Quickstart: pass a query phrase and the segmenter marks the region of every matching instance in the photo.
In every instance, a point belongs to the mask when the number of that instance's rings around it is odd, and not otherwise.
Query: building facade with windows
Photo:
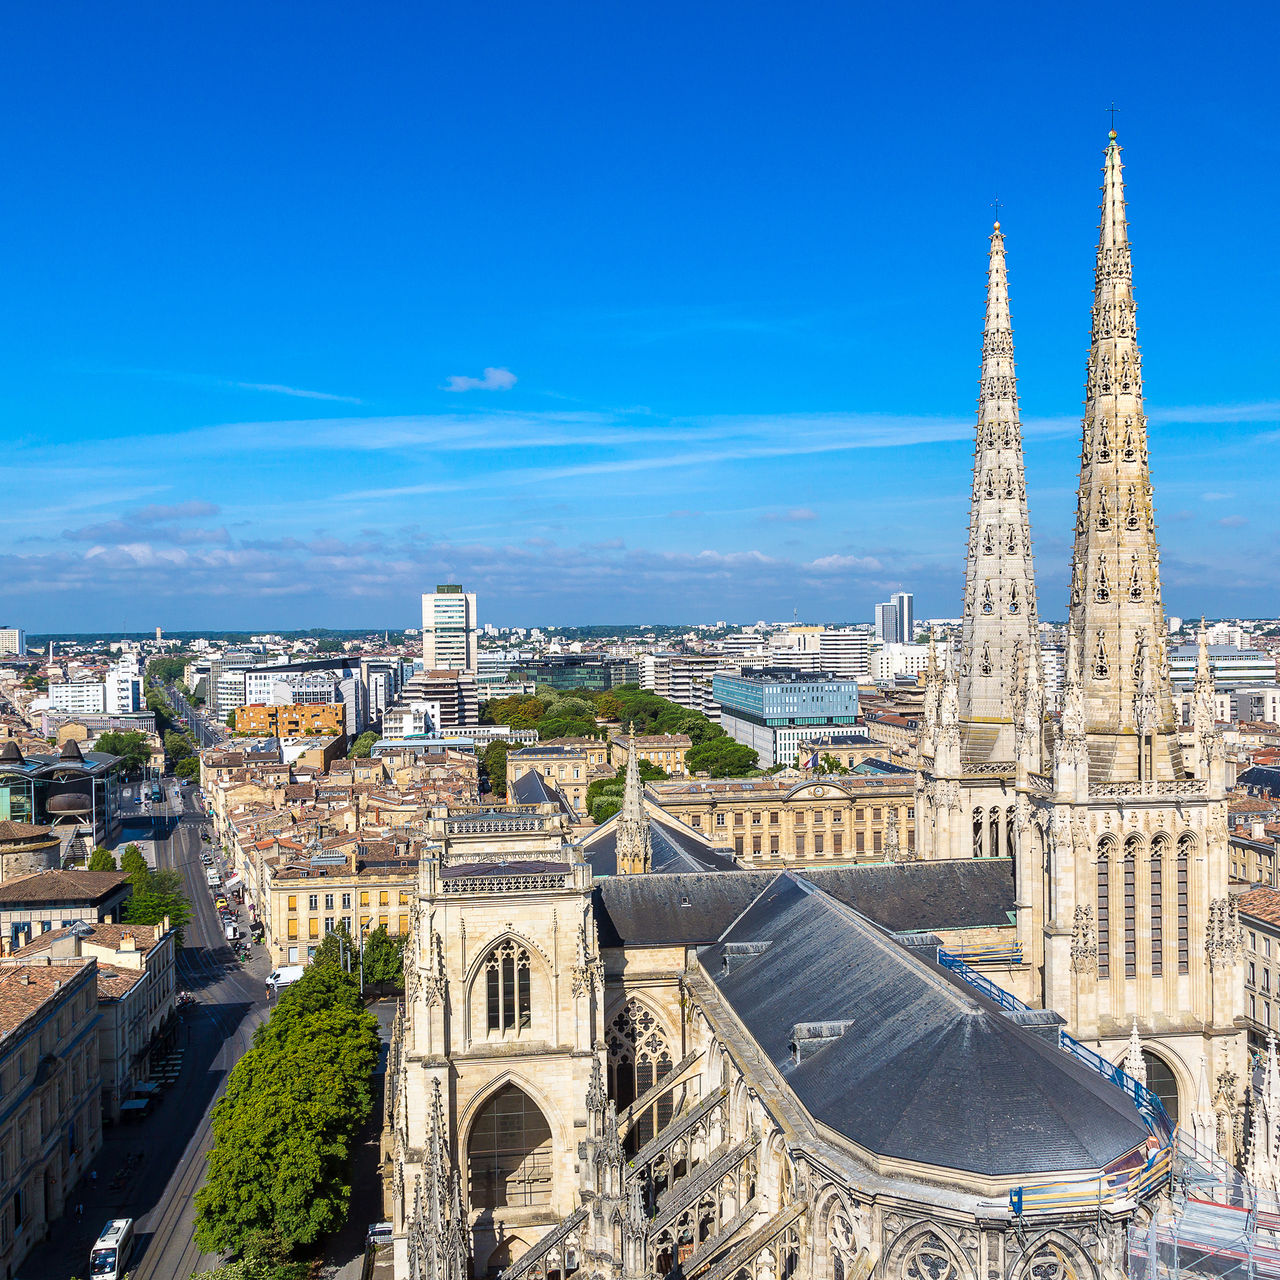
[[[118,872],[45,870],[0,884],[0,948],[7,954],[24,946],[39,935],[74,925],[78,921],[93,923],[118,921],[124,904],[132,895],[132,885],[126,873]]]
[[[464,671],[476,676],[478,660],[476,594],[464,592],[459,584],[439,584],[434,593],[424,593],[422,597],[423,634],[423,664],[426,669]]]
[[[731,737],[757,751],[761,768],[795,763],[800,743],[824,727],[845,732],[858,721],[858,681],[840,679],[827,674],[773,667],[769,668],[744,668],[739,674],[719,673],[713,679],[713,694],[721,709],[721,725]]]
[[[295,738],[316,734],[341,735],[345,730],[345,705],[341,702],[332,703],[277,705],[248,705],[237,709],[235,713],[235,731],[264,737]]]
[[[1280,889],[1269,885],[1254,887],[1239,898],[1239,918],[1244,937],[1244,1013],[1247,1020],[1249,1046],[1256,1052],[1265,1052],[1268,1035],[1280,1035]]]
[[[102,1144],[96,962],[86,958],[40,958],[26,961],[0,960],[0,1277],[18,1276],[24,1257],[66,1211],[75,1185],[86,1172]]]
[[[819,866],[855,862],[908,860],[915,857],[916,836],[914,774],[897,770],[889,776],[785,776],[740,780],[655,781],[646,785],[647,792],[660,807],[697,832],[731,848],[743,866]]]

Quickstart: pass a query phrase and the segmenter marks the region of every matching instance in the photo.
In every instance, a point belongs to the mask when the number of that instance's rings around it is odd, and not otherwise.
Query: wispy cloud
[[[1248,518],[1242,515],[1234,514],[1222,518],[1217,521],[1218,525],[1225,528],[1236,528],[1245,526],[1249,523]]]
[[[517,381],[516,376],[508,369],[501,367],[486,367],[481,378],[462,375],[451,375],[442,389],[452,392],[463,392],[475,390],[495,391],[512,389]]]
[[[1201,497],[1202,501],[1209,502],[1225,501],[1233,499],[1235,495],[1229,492],[1224,492],[1210,491],[1202,493]]]
[[[363,401],[356,397],[288,386],[281,384],[267,384],[238,381],[224,382],[225,385],[248,391],[282,395],[296,398],[361,405]]]
[[[798,523],[815,521],[819,518],[816,513],[808,508],[794,508],[784,512],[764,512],[759,519],[766,523]]]

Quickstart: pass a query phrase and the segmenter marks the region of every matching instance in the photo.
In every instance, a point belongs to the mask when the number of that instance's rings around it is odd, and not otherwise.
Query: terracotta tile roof
[[[97,969],[98,996],[100,1000],[104,998],[117,999],[122,998],[132,989],[145,981],[148,975],[145,969],[125,969],[99,962]]]
[[[10,1034],[79,974],[92,961],[86,960],[81,966],[59,965],[20,965],[0,967],[0,1036]]]
[[[54,941],[71,935],[78,930],[85,944],[120,952],[125,935],[133,935],[137,953],[145,955],[159,946],[161,939],[155,936],[156,926],[97,922],[81,922],[78,926],[59,929],[40,934],[13,954],[18,957],[40,954],[47,950]]]
[[[51,834],[53,828],[14,820],[2,820],[0,824],[0,840],[32,838]]]
[[[129,876],[122,872],[96,872],[72,870],[38,872],[0,884],[0,907],[21,902],[49,903],[64,902],[98,902],[129,883]]]
[[[1260,886],[1248,891],[1237,900],[1241,917],[1280,926],[1280,889]]]

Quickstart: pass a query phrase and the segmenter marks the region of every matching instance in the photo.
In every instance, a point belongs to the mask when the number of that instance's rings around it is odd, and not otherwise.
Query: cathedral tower
[[[1025,693],[1025,687],[1042,688],[1038,626],[1003,234],[997,221],[991,236],[987,296],[966,574],[959,691],[964,763],[994,762],[1015,762],[1015,704]]]
[[[986,304],[965,582],[965,601],[959,669],[944,680],[932,655],[926,682],[925,731],[922,735],[918,808],[927,818],[916,826],[919,856],[927,859],[978,856],[1015,857],[1018,846],[1016,793],[1044,769],[1044,715],[1042,670],[1003,234],[997,222],[990,237]]]
[[[1120,149],[1113,130],[1106,153],[1084,415],[1069,624],[1076,640],[1091,780],[1097,782],[1184,778],[1167,662],[1142,383]]]
[[[1035,805],[1034,826],[1047,839],[1048,863],[1043,881],[1032,884],[1044,955],[1042,1001],[1065,1016],[1072,1034],[1119,1063],[1136,1024],[1149,1082],[1186,1121],[1194,1108],[1202,1059],[1213,1079],[1218,1145],[1228,1156],[1239,1143],[1239,1089],[1245,1067],[1239,984],[1240,932],[1228,886],[1228,841],[1221,747],[1204,713],[1198,716],[1192,774],[1179,749],[1168,668],[1119,145],[1112,131],[1106,151],[1082,446],[1062,714],[1055,755],[1052,799]]]

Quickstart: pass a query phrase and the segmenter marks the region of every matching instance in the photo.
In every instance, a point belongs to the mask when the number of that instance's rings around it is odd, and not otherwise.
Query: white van
[[[125,1218],[109,1220],[92,1248],[90,1260],[90,1280],[121,1280],[125,1275],[132,1251],[134,1238],[134,1220]]]
[[[272,988],[276,994],[302,977],[305,966],[299,965],[280,967],[272,972],[266,980],[268,986]]]

